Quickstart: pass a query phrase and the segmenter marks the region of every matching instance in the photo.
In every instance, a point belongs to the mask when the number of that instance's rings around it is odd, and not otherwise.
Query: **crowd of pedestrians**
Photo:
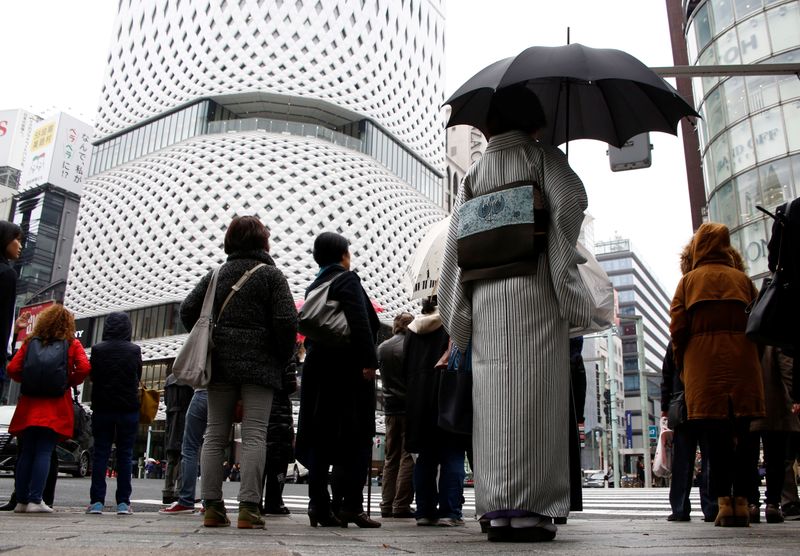
[[[588,200],[582,184],[561,152],[535,140],[546,122],[537,98],[526,88],[512,87],[496,92],[487,120],[490,137],[484,156],[466,173],[453,212],[437,294],[423,300],[420,316],[402,312],[393,319],[392,337],[376,347],[381,323],[352,263],[349,241],[332,231],[316,236],[312,251],[319,270],[305,291],[308,299],[323,290],[346,323],[346,341],[309,337],[298,345],[298,313],[286,278],[270,256],[269,231],[256,216],[234,217],[224,236],[225,263],[219,269],[213,309],[212,375],[207,388],[191,389],[166,379],[167,441],[162,515],[194,513],[198,471],[202,477],[203,526],[230,527],[222,490],[223,481],[239,474],[237,528],[264,528],[264,514],[289,514],[282,497],[287,467],[295,458],[308,468],[308,516],[311,527],[381,527],[364,509],[363,489],[371,473],[376,404],[376,371],[380,368],[386,419],[386,448],[380,518],[415,519],[418,526],[463,527],[463,489],[467,459],[474,473],[477,515],[490,542],[551,541],[571,511],[581,509],[577,423],[582,419],[586,381],[579,338],[570,340],[570,328],[589,326],[594,304],[578,272],[576,245]],[[695,452],[702,449],[701,505],[704,518],[721,526],[745,526],[760,519],[757,463],[762,445],[767,469],[766,522],[780,522],[798,503],[783,491],[798,449],[786,447],[798,435],[798,384],[793,345],[765,348],[746,338],[747,309],[759,295],[724,225],[709,223],[699,228],[681,257],[682,276],[671,305],[671,345],[664,358],[662,404],[665,417],[676,401],[685,405],[675,429],[670,521],[688,521]],[[130,514],[132,449],[138,425],[141,349],[131,342],[131,322],[124,312],[107,316],[102,342],[92,347],[90,361],[75,336],[74,318],[62,305],[55,305],[40,314],[34,328],[8,366],[8,376],[22,383],[22,393],[9,430],[20,438],[15,512],[52,512],[44,490],[56,442],[73,434],[73,409],[69,391],[88,377],[92,380],[94,466],[87,514],[102,514],[106,501],[105,469],[113,443],[117,461],[115,513]],[[449,394],[440,384],[453,354],[466,354],[471,364],[471,432],[458,432],[442,425]],[[197,322],[214,273],[210,271],[199,280],[180,306],[180,318],[188,331]],[[3,288],[15,286],[9,262],[19,257],[22,237],[19,227],[2,222]],[[225,466],[232,424],[241,423],[241,462]],[[12,328],[28,325],[24,314],[16,321],[3,298],[1,340],[8,340]],[[290,397],[298,388],[297,369],[303,366],[296,440]],[[797,223],[782,232],[792,236],[797,257]],[[533,210],[534,222],[514,220]],[[530,106],[527,115],[507,106]]]

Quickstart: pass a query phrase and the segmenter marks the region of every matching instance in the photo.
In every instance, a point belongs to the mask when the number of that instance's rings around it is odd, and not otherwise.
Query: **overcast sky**
[[[555,46],[565,44],[569,26],[571,41],[591,46],[626,50],[650,66],[673,65],[664,0],[446,0],[446,91],[448,95],[470,76],[493,61],[515,54],[531,45]],[[1,0],[0,19],[4,24],[0,39],[0,109],[26,108],[45,116],[60,109],[91,123],[97,108],[117,3],[113,0]],[[682,144],[679,137],[658,133],[652,135],[653,165],[650,169],[613,173],[609,169],[605,143],[578,140],[570,145],[570,162],[585,183],[589,196],[589,210],[595,218],[595,239],[630,238],[671,296],[679,276],[677,254],[692,234]]]

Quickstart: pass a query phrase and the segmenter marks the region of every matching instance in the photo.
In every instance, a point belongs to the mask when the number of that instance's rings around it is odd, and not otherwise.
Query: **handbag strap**
[[[228,295],[224,301],[217,318],[219,320],[227,305],[231,299],[243,286],[257,270],[267,265],[264,263],[260,263],[248,271],[232,286],[231,290]]]
[[[213,305],[215,296],[215,292],[218,279],[218,275],[221,267],[217,267],[213,272],[210,282],[205,293],[203,303],[201,307],[200,316],[203,317],[211,318],[213,310]]]
[[[756,209],[767,215],[777,222],[781,227],[781,234],[779,242],[778,256],[776,268],[776,272],[783,270],[782,259],[782,255],[787,216],[786,214],[777,211],[773,213],[760,205],[756,205]],[[788,212],[790,203],[787,203],[786,209]]]

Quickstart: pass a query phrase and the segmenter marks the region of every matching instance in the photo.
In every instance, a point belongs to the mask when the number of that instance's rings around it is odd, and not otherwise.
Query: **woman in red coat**
[[[15,512],[48,513],[54,511],[42,501],[42,493],[49,469],[51,453],[60,439],[71,437],[73,433],[74,413],[69,387],[80,385],[89,374],[90,366],[82,346],[75,336],[75,323],[73,315],[61,305],[54,305],[39,314],[32,334],[27,337],[23,345],[8,365],[7,374],[13,380],[23,383],[21,395],[9,427],[10,434],[18,436],[22,441],[22,449],[17,462],[15,482],[17,501]],[[62,395],[43,397],[40,391],[33,395],[24,393],[26,388],[33,389],[32,383],[23,382],[23,372],[27,351],[35,340],[37,351],[42,346],[51,346],[58,342],[64,342],[67,350],[66,384]],[[45,378],[55,376],[44,372]]]

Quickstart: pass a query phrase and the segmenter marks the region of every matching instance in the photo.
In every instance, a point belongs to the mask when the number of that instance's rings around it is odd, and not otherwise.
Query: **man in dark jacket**
[[[131,342],[132,332],[130,319],[126,313],[116,312],[107,316],[104,324],[103,341],[93,346],[90,357],[92,389],[92,425],[94,440],[93,467],[91,479],[90,502],[87,514],[102,514],[106,492],[105,472],[111,451],[112,443],[116,445],[117,470],[116,513],[122,515],[131,514],[130,503],[133,447],[139,423],[139,406],[138,390],[142,371],[141,347]]]
[[[178,501],[178,493],[177,488],[180,482],[181,452],[186,419],[186,414],[194,392],[192,387],[178,384],[174,375],[170,374],[166,380],[164,390],[164,399],[166,407],[165,440],[166,464],[165,481],[162,493],[162,503],[169,504]]]
[[[386,432],[386,444],[385,461],[383,469],[381,513],[381,517],[408,518],[414,517],[410,506],[414,496],[413,483],[413,459],[405,448],[405,421],[407,380],[403,366],[404,353],[403,348],[408,326],[414,319],[413,315],[404,312],[395,317],[393,325],[393,336],[378,347],[378,355],[384,401],[384,409]]]
[[[709,478],[708,451],[705,437],[697,427],[688,421],[674,427],[673,436],[672,478],[669,496],[672,513],[668,516],[667,521],[689,521],[691,508],[690,495],[694,475],[696,451],[699,443],[702,459],[702,475],[700,485],[701,508],[706,522],[714,521],[718,512],[716,501],[709,495],[708,482]],[[684,391],[684,386],[675,365],[671,342],[665,354],[662,367],[661,400],[662,417],[667,417],[671,401]]]

